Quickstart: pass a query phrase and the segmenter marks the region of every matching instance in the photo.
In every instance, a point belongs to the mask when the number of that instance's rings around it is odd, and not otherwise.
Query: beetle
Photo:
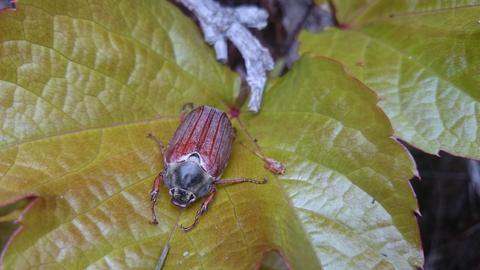
[[[163,157],[164,170],[155,178],[150,196],[152,203],[151,210],[153,224],[158,224],[155,209],[161,182],[168,188],[172,204],[181,208],[186,208],[201,197],[207,197],[196,213],[193,223],[188,227],[181,226],[184,231],[190,231],[197,224],[199,219],[207,210],[217,191],[216,185],[242,183],[266,184],[267,179],[259,180],[244,178],[221,179],[221,174],[227,165],[231,152],[232,143],[234,138],[234,131],[230,120],[226,113],[210,106],[201,106],[191,110],[188,114],[181,116],[181,122],[174,134],[169,144],[166,148],[160,139],[151,133],[147,136],[157,142]]]

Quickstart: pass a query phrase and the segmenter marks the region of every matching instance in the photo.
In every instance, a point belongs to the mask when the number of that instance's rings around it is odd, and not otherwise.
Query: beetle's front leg
[[[147,136],[147,138],[149,138],[155,141],[159,148],[163,158],[164,156],[165,158],[165,146],[161,140],[154,134],[152,133],[148,133]]]
[[[163,173],[161,173],[155,178],[150,196],[152,204],[151,209],[152,215],[152,219],[151,223],[155,225],[158,224],[158,221],[156,216],[155,207],[159,193],[161,181],[163,180]]]
[[[202,204],[200,208],[197,212],[195,216],[194,222],[191,225],[187,227],[184,227],[182,224],[181,227],[185,233],[193,229],[196,225],[197,224],[199,219],[208,209],[209,204],[212,202],[214,197],[216,193],[216,189],[217,188],[213,187],[212,188],[209,195],[205,201]]]

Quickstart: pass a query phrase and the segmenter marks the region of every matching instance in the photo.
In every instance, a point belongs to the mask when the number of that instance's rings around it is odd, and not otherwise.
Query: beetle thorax
[[[200,164],[200,159],[198,154],[194,153],[184,160],[176,163],[167,165],[164,182],[169,189],[169,192],[172,197],[172,203],[180,207],[187,207],[197,199],[208,194],[212,184],[212,177],[207,174],[202,168]]]

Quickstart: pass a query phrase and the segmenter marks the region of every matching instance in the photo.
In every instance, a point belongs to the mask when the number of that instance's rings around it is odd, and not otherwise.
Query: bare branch
[[[272,70],[274,65],[273,60],[268,50],[251,34],[247,28],[263,29],[267,24],[268,13],[264,10],[254,6],[244,6],[231,8],[222,6],[212,0],[179,0],[181,3],[195,14],[199,21],[206,41],[214,47],[217,59],[221,62],[225,63],[228,59],[228,55],[226,39],[230,40],[239,51],[244,59],[246,67],[246,80],[250,87],[251,93],[248,105],[250,111],[257,112],[260,110],[263,93],[267,78],[267,71]]]

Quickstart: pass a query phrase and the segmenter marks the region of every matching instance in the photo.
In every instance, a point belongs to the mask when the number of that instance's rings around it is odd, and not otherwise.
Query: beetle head
[[[169,192],[172,198],[171,199],[172,204],[184,208],[186,207],[196,200],[196,196],[193,192],[180,188],[176,187],[169,189]]]
[[[172,204],[183,208],[187,207],[198,198],[207,195],[210,189],[212,182],[212,178],[203,170],[195,159],[190,159],[190,158],[185,161],[168,167],[166,173],[165,182],[169,189],[169,192],[172,198],[171,200]]]

